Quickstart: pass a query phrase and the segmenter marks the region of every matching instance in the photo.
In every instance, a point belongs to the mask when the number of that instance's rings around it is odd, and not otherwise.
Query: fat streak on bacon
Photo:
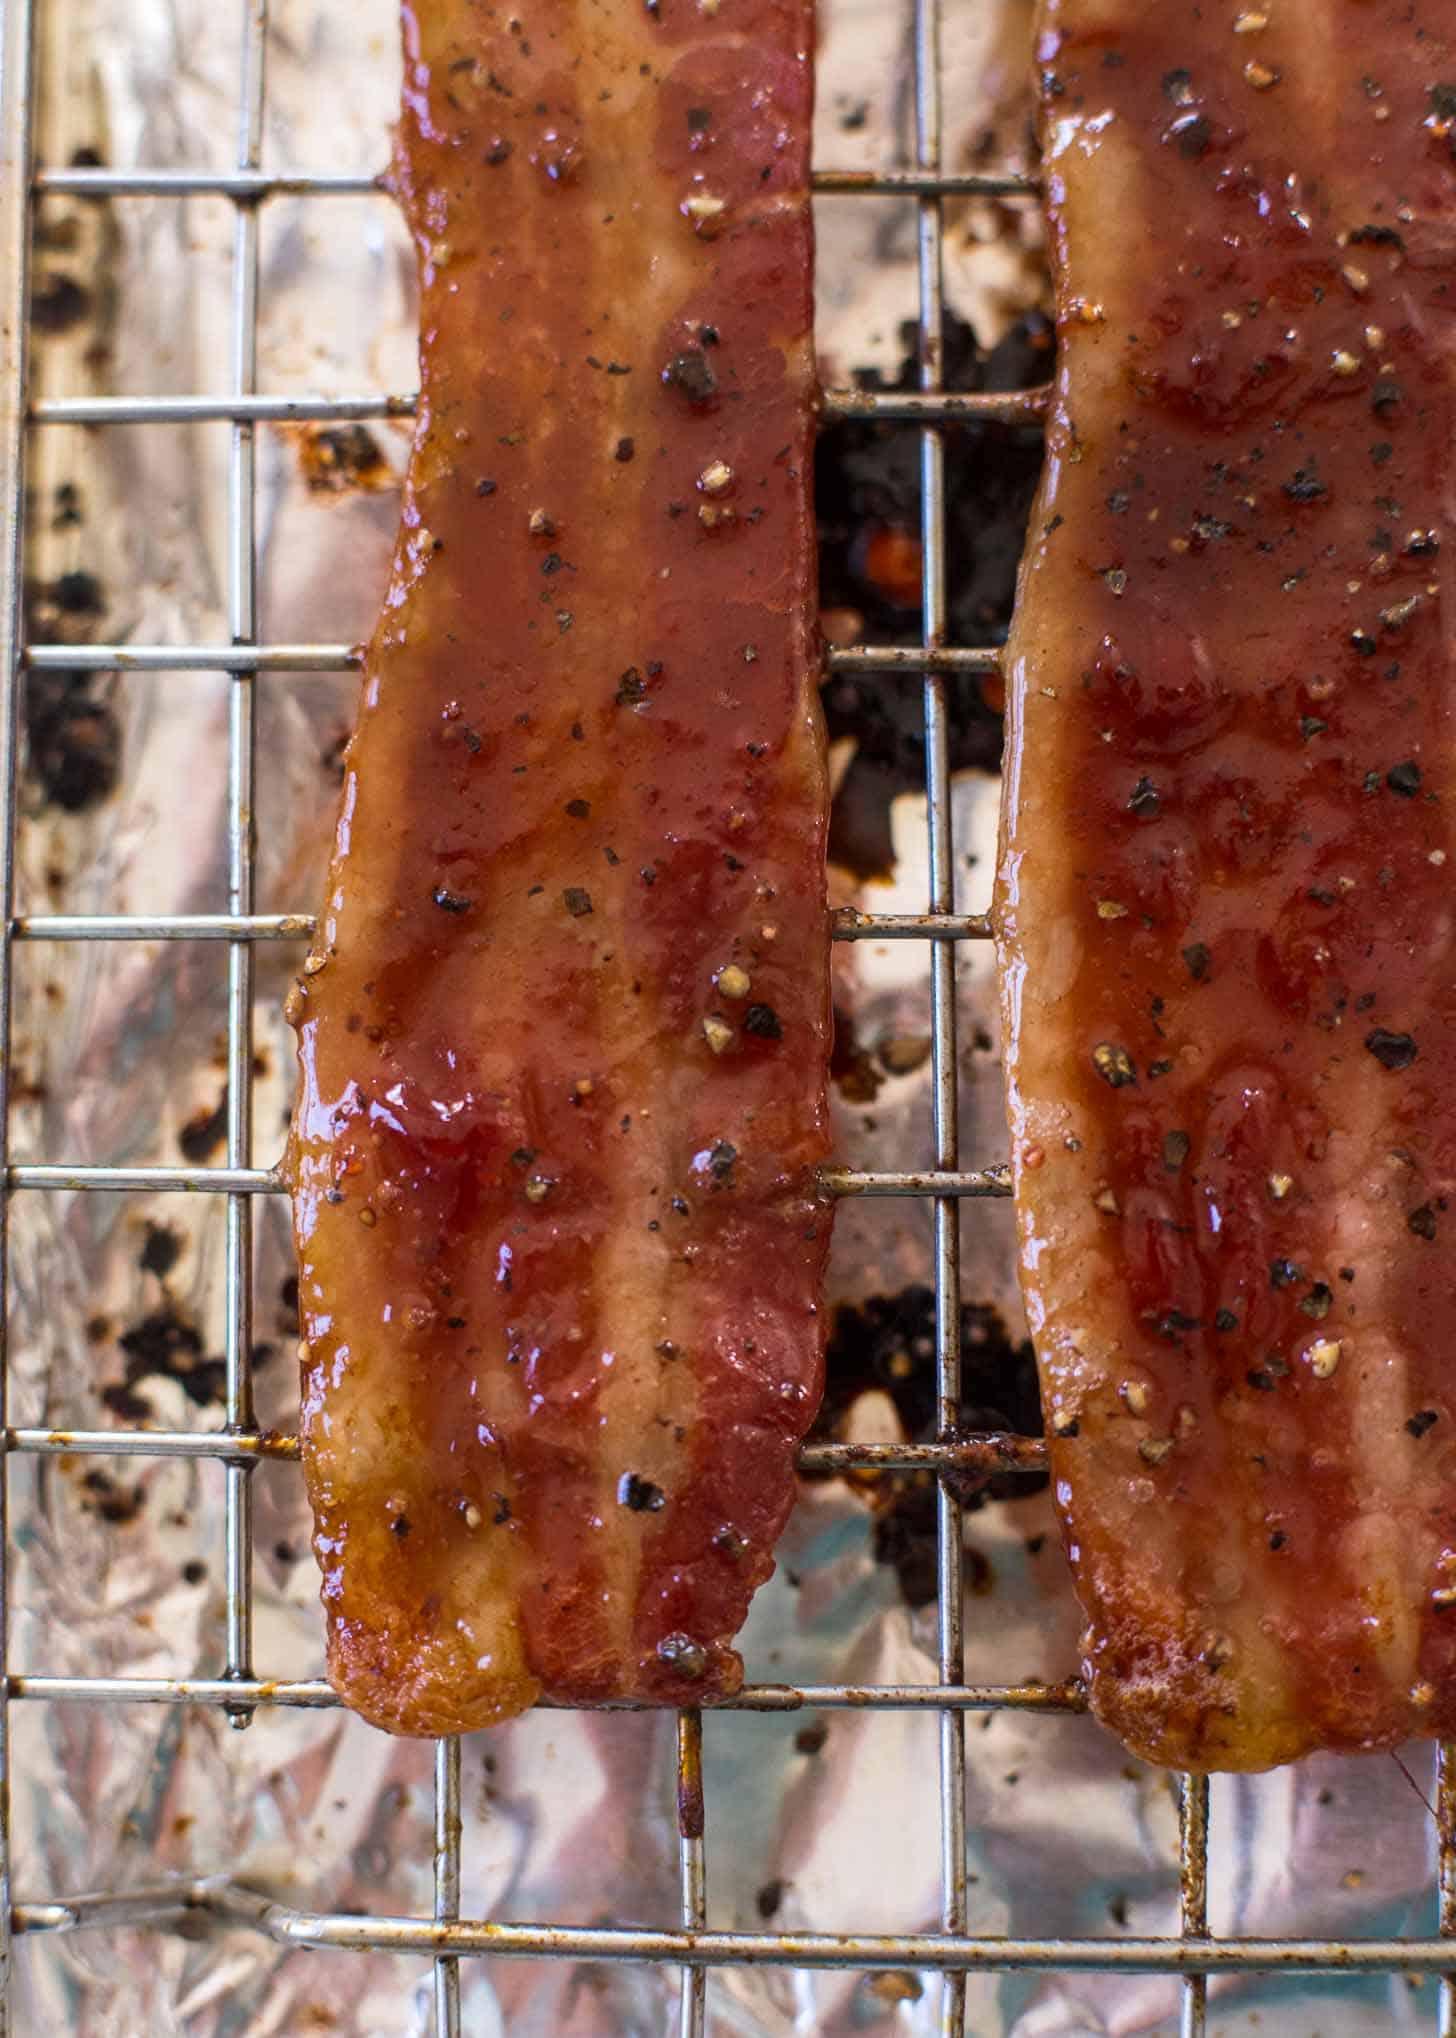
[[[1275,0],[1271,6],[1041,0],[1038,49],[1060,349],[1046,466],[1009,654],[1011,730],[998,915],[1022,1277],[1041,1367],[1057,1499],[1087,1623],[1085,1666],[1093,1709],[1139,1753],[1179,1767],[1259,1769],[1317,1748],[1359,1750],[1456,1730],[1456,786],[1451,574],[1456,548],[1456,13],[1433,0]]]
[[[291,1006],[303,1073],[290,1150],[305,1340],[302,1440],[336,1688],[351,1707],[398,1733],[453,1734],[509,1716],[536,1699],[691,1702],[735,1689],[743,1670],[731,1645],[793,1500],[795,1452],[821,1395],[820,1281],[830,1226],[816,1171],[826,1152],[828,929],[823,865],[828,792],[817,702],[812,457],[811,1],[541,0],[526,8],[421,0],[404,8],[405,78],[396,178],[418,244],[423,389],[392,577],[367,663],[324,914]]]

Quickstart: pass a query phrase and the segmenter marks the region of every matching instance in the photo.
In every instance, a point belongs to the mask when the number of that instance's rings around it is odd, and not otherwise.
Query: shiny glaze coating
[[[1247,8],[1041,0],[1038,46],[1061,354],[1046,466],[1010,649],[1011,741],[998,913],[1023,1282],[1043,1377],[1058,1503],[1088,1627],[1085,1664],[1094,1708],[1137,1752],[1179,1767],[1260,1769],[1316,1748],[1363,1749],[1456,1729],[1456,996],[1452,609],[1456,311],[1456,13],[1432,0],[1284,0]]]
[[[826,1151],[828,925],[824,892],[825,768],[814,680],[809,1],[540,0],[532,10],[426,0],[404,7],[405,89],[395,177],[417,238],[422,286],[422,399],[393,574],[367,667],[318,946],[292,997],[303,1079],[290,1149],[305,1335],[303,1444],[336,1688],[364,1715],[395,1732],[455,1733],[510,1715],[535,1699],[690,1701],[736,1687],[742,1664],[730,1646],[794,1497],[794,1453],[822,1391],[819,1287],[830,1222],[815,1172]]]

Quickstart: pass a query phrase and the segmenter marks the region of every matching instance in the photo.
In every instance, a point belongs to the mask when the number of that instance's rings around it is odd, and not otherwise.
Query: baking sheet
[[[27,1898],[224,1870],[304,1908],[428,1912],[432,1854],[431,1749],[387,1740],[340,1712],[262,1711],[244,1734],[213,1710],[25,1703],[14,1708],[16,1889]],[[932,1929],[938,1916],[936,1728],[931,1716],[709,1715],[704,1727],[710,1924],[743,1928]],[[14,1203],[12,1423],[219,1425],[223,1214],[197,1198],[25,1195]],[[191,912],[224,908],[228,683],[222,675],[132,675],[31,683],[20,910]],[[18,946],[15,1158],[130,1164],[220,1158],[226,953],[215,945]],[[200,1462],[12,1459],[16,1671],[215,1675],[223,1656],[222,1468]],[[678,1911],[671,1720],[543,1713],[465,1743],[462,1911],[475,1917],[672,1924]],[[217,643],[226,633],[226,425],[155,426],[34,435],[27,558],[33,636]],[[1001,1715],[968,1720],[971,1930],[991,1934],[1164,1932],[1176,1922],[1176,1808],[1170,1780],[1128,1758],[1092,1721]],[[16,1992],[21,2033],[394,2037],[429,2030],[427,1963],[388,1956],[287,1953],[248,1935],[120,1932],[21,1941]],[[48,200],[39,214],[37,394],[221,390],[230,334],[231,209],[221,200]],[[1212,1923],[1219,1932],[1381,1934],[1432,1928],[1430,1756],[1323,1763],[1213,1787]],[[42,160],[229,168],[240,22],[208,0],[40,0]],[[273,200],[264,211],[260,386],[269,392],[413,387],[412,258],[387,200]],[[259,450],[260,634],[269,641],[352,641],[368,633],[388,561],[406,428],[371,424],[363,434],[263,428]],[[830,1481],[809,1486],[743,1641],[751,1679],[931,1681],[934,1609],[910,1604],[862,1494]],[[395,0],[277,0],[271,14],[265,166],[371,172],[383,164],[398,85]],[[353,679],[271,673],[259,681],[259,911],[308,909],[317,896]],[[968,1517],[967,1677],[1060,1677],[1074,1666],[1077,1627],[1045,1494],[988,1505]],[[890,200],[822,204],[819,344],[828,380],[870,365],[892,376],[915,295],[914,208]],[[643,2038],[669,2028],[677,1974],[648,1968],[465,1962],[463,2027],[475,2037]],[[926,2034],[939,2028],[935,1977],[762,1971],[709,1975],[711,2038]],[[825,6],[817,160],[840,167],[905,158],[912,106],[908,10],[873,0]],[[954,0],[946,8],[948,163],[1026,159],[1026,7]],[[1163,1977],[973,1977],[967,2030],[982,2038],[1174,2032],[1177,1984]],[[256,1475],[256,1662],[262,1675],[319,1675],[322,1631],[297,1468],[263,1464]],[[1212,2030],[1331,2038],[1432,2029],[1434,1990],[1399,1977],[1215,1988]],[[989,346],[1042,296],[1034,219],[982,200],[949,208],[949,289]],[[905,1202],[842,1207],[831,1275],[835,1301],[861,1303],[929,1279],[929,1213]],[[838,996],[867,1055],[929,1031],[925,950],[887,943],[837,951]],[[838,1096],[841,1153],[856,1166],[916,1167],[931,1161],[928,1064],[890,1077],[881,1059],[872,1097]],[[291,1428],[297,1397],[286,1209],[260,1198],[256,1266],[259,1420]],[[280,1002],[300,951],[258,949],[256,1146],[263,1161],[279,1149],[292,1078]],[[894,872],[868,885],[837,872],[836,898],[876,910],[919,910],[925,901],[924,800],[902,792],[893,805]],[[1020,1337],[1004,1207],[965,1211],[965,1293]],[[954,788],[962,907],[985,905],[994,843],[996,782],[969,770]],[[973,1165],[1005,1151],[995,1048],[965,1051],[962,1148]],[[962,1041],[995,1034],[989,954],[972,944],[961,962]],[[846,1415],[853,1435],[894,1435],[894,1404],[868,1393]]]

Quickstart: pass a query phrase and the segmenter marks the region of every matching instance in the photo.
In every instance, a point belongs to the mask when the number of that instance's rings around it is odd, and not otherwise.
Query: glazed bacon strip
[[[1048,458],[1010,655],[1012,732],[998,916],[1023,1282],[1042,1371],[1057,1492],[1087,1627],[1086,1668],[1094,1710],[1139,1753],[1178,1766],[1259,1769],[1316,1748],[1365,1749],[1456,1730],[1456,962],[1453,946],[1453,430],[1456,426],[1456,17],[1433,0],[1200,7],[1187,0],[1041,0],[1038,41],[1061,348]]]
[[[396,177],[419,245],[423,394],[391,584],[370,649],[320,937],[292,1001],[303,1077],[290,1151],[305,1333],[303,1444],[336,1688],[364,1716],[398,1733],[459,1733],[514,1713],[538,1697],[690,1702],[735,1688],[742,1666],[731,1645],[793,1500],[795,1451],[821,1395],[820,1281],[830,1224],[815,1172],[825,1154],[828,1029],[824,755],[817,705],[811,462],[811,0],[540,0],[530,9],[425,0],[405,7],[405,88]]]

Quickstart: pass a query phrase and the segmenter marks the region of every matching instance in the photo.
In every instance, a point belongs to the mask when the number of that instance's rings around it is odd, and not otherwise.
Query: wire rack
[[[959,394],[943,390],[943,200],[961,195],[1032,198],[1036,183],[1020,174],[947,172],[941,162],[940,0],[914,0],[915,165],[884,171],[816,170],[815,193],[907,197],[917,204],[919,388],[908,392],[826,390],[823,417],[893,419],[919,431],[923,568],[920,644],[830,650],[830,667],[922,680],[930,886],[923,915],[838,915],[836,940],[922,940],[931,944],[933,1168],[919,1172],[828,1171],[833,1194],[927,1198],[934,1216],[938,1439],[925,1445],[814,1444],[801,1453],[805,1470],[914,1470],[938,1473],[936,1682],[881,1686],[749,1684],[725,1704],[750,1711],[844,1708],[933,1712],[939,1720],[940,1931],[920,1934],[829,1934],[709,1930],[700,1712],[677,1715],[680,1915],[676,1929],[552,1927],[461,1918],[460,1742],[440,1740],[434,1757],[435,1900],[430,1918],[304,1913],[217,1877],[113,1894],[16,1901],[10,1875],[10,1706],[59,1700],[218,1706],[242,1729],[261,1705],[328,1707],[338,1702],[326,1682],[271,1680],[253,1665],[251,1472],[262,1459],[297,1459],[297,1439],[257,1427],[251,1390],[253,1198],[284,1192],[277,1169],[255,1165],[251,1138],[254,944],[307,937],[311,915],[255,913],[252,827],[255,687],[259,673],[347,671],[361,658],[354,646],[257,641],[256,428],[265,423],[410,417],[412,394],[268,396],[257,393],[260,208],[271,198],[382,195],[375,179],[262,168],[268,0],[242,0],[235,168],[221,172],[35,168],[32,129],[33,64],[40,0],[7,0],[0,15],[0,472],[6,511],[0,594],[0,1040],[9,1041],[14,942],[209,941],[228,950],[226,1165],[123,1168],[9,1161],[9,1052],[0,1057],[0,1298],[6,1296],[9,1194],[40,1191],[197,1191],[225,1199],[226,1421],[221,1432],[4,1428],[0,1450],[0,2035],[7,2033],[12,1935],[172,1923],[202,1914],[260,1931],[281,1946],[408,1952],[432,1958],[437,2038],[460,2038],[460,1958],[483,1955],[663,1963],[680,1969],[679,2038],[703,2038],[708,1968],[771,1963],[795,1968],[920,1969],[941,1974],[943,2038],[962,2038],[967,1974],[987,1970],[1124,1970],[1180,1976],[1182,2038],[1205,2032],[1208,1976],[1232,1971],[1397,1972],[1438,1976],[1437,2032],[1455,2038],[1456,1749],[1440,1749],[1437,1776],[1439,1937],[1355,1940],[1218,1938],[1208,1932],[1208,1779],[1179,1778],[1181,1887],[1177,1937],[980,1939],[967,1933],[964,1720],[973,1711],[1081,1712],[1080,1682],[968,1686],[963,1672],[961,1511],[954,1474],[1044,1465],[1041,1439],[960,1431],[960,1203],[1010,1193],[1005,1165],[962,1166],[957,1129],[955,984],[958,944],[990,936],[988,915],[955,913],[945,678],[996,670],[997,649],[946,644],[945,427],[967,419],[1022,426],[1043,416],[1047,391]],[[17,916],[14,846],[21,695],[25,670],[218,671],[230,676],[227,913],[160,916]],[[8,1460],[16,1453],[210,1458],[225,1466],[226,1657],[219,1676],[178,1679],[8,1674]],[[66,644],[23,641],[25,442],[33,427],[204,421],[230,423],[228,644]],[[234,209],[229,393],[28,402],[26,348],[32,203],[41,194],[223,197]]]

